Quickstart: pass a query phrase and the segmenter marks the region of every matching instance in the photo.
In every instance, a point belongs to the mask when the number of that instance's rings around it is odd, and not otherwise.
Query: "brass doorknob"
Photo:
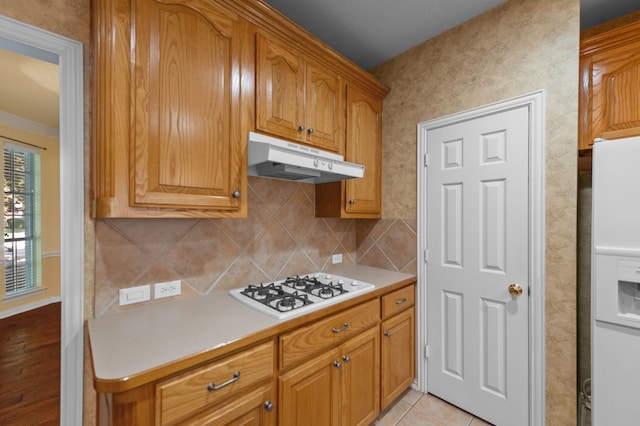
[[[510,284],[508,288],[509,294],[514,297],[520,296],[522,294],[523,290],[523,288],[518,284]]]

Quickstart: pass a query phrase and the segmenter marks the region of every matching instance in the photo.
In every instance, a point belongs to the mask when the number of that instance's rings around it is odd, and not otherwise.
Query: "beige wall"
[[[385,218],[416,218],[416,125],[420,122],[543,89],[546,93],[546,165],[546,382],[547,424],[571,425],[576,423],[576,212],[577,87],[579,44],[579,0],[513,0],[414,48],[375,68],[372,72],[391,89],[383,104],[383,209]]]

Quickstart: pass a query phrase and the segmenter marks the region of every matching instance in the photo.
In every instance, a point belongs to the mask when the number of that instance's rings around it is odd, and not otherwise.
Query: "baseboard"
[[[56,303],[61,301],[61,297],[59,296],[49,298],[40,300],[24,305],[4,311],[0,311],[0,319],[7,318],[19,314],[35,309],[45,306],[49,304]]]

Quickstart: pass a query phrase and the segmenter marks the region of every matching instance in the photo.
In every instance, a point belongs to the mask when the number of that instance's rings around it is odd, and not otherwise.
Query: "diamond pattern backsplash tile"
[[[416,219],[357,220],[315,217],[315,189],[313,185],[261,178],[249,177],[249,211],[247,219],[113,219],[96,221],[95,316],[157,303],[164,303],[174,298],[160,299],[122,307],[118,306],[118,289],[166,281],[181,280],[183,297],[191,297],[212,292],[281,279],[322,269],[331,264],[332,254],[343,253],[343,263],[351,264],[355,263],[416,274]]]
[[[209,293],[215,290],[226,290],[254,283],[273,281],[287,276],[320,270],[331,263],[331,254],[342,253],[344,263],[356,263],[356,221],[315,217],[315,189],[313,185],[269,179],[250,177],[248,192],[249,213],[247,219],[112,219],[96,221],[95,316],[155,303],[164,303],[172,298],[161,299],[122,307],[118,306],[118,289],[177,279],[181,280],[183,297]]]
[[[417,250],[417,219],[362,219],[357,221],[356,238],[356,263],[363,265],[388,269],[416,275],[417,270],[416,254]]]

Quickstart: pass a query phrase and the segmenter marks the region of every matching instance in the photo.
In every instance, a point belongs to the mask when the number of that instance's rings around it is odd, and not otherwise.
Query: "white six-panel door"
[[[490,422],[500,425],[524,425],[528,424],[529,380],[528,288],[529,264],[529,184],[528,180],[529,114],[527,105],[467,120],[427,131],[428,158],[426,198],[427,210],[427,245],[429,256],[427,267],[427,336],[429,351],[427,365],[428,391]],[[519,296],[510,295],[510,284],[518,284],[523,290]]]

